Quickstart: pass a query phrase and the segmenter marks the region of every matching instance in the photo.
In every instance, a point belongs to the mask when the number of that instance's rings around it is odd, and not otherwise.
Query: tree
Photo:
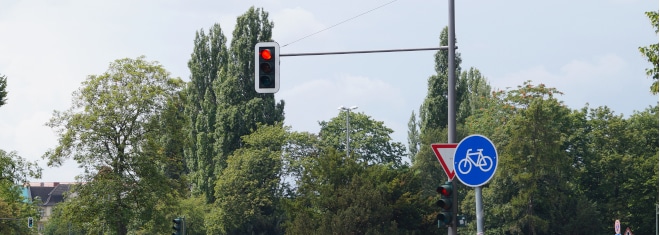
[[[29,234],[29,230],[27,227],[27,217],[39,218],[38,211],[38,205],[31,202],[31,198],[23,198],[21,192],[21,185],[27,182],[26,177],[40,178],[42,170],[36,162],[29,162],[25,159],[19,156],[15,151],[9,152],[0,149],[0,218],[6,218],[0,221],[0,234]]]
[[[302,177],[297,180],[298,189],[295,198],[289,200],[287,204],[287,214],[289,218],[286,224],[287,228],[287,234],[394,234],[397,230],[397,226],[393,204],[400,196],[391,197],[394,188],[402,183],[396,177],[398,172],[393,170],[386,164],[380,164],[368,166],[359,162],[357,158],[346,158],[344,152],[331,148],[325,148],[318,156],[305,162]],[[412,215],[401,214],[402,219]]]
[[[417,153],[419,152],[420,144],[419,124],[416,116],[414,110],[413,110],[411,114],[411,116],[408,123],[408,155],[411,162],[414,162],[414,158]]]
[[[46,224],[45,225],[44,229],[41,233],[47,235],[74,234],[87,234],[87,232],[80,226],[78,224],[72,223],[65,217],[63,215],[62,206],[58,203],[51,211],[50,215]]]
[[[401,166],[401,157],[405,155],[405,147],[400,142],[392,142],[390,135],[394,131],[386,127],[382,121],[377,121],[362,113],[346,112],[342,112],[336,117],[332,118],[329,122],[324,121],[318,122],[321,127],[319,135],[322,142],[338,150],[346,150],[346,115],[349,115],[350,151],[362,162],[366,164],[390,164],[397,166]]]
[[[547,88],[542,84],[538,86],[534,86],[528,82],[509,93],[506,99],[512,106],[516,107],[516,114],[508,122],[506,132],[512,140],[502,146],[501,161],[501,172],[506,175],[515,175],[510,179],[505,179],[507,187],[499,187],[495,186],[511,210],[497,213],[502,217],[506,215],[511,216],[504,224],[504,228],[510,232],[530,234],[548,233],[552,219],[562,215],[552,208],[564,204],[568,198],[565,192],[571,192],[566,183],[571,172],[567,172],[570,167],[568,157],[561,148],[561,141],[562,129],[566,124],[566,120],[569,110],[553,97],[560,92],[551,88]],[[550,194],[556,195],[552,197],[543,196]]]
[[[226,168],[218,179],[216,186],[216,200],[210,216],[207,220],[206,225],[209,232],[215,234],[276,234],[283,233],[280,226],[281,216],[279,204],[279,198],[281,194],[280,178],[282,165],[281,150],[286,138],[286,131],[280,123],[273,126],[259,126],[257,130],[251,134],[243,137],[244,147],[237,150],[228,158]]]
[[[436,74],[428,78],[427,95],[420,108],[420,125],[422,136],[426,129],[441,129],[447,126],[448,95],[448,50],[439,50],[435,55],[435,66]],[[443,46],[448,44],[448,28],[444,27],[440,35],[440,45]],[[461,69],[460,65],[462,60],[459,52],[455,56],[455,70],[457,75],[461,75]],[[457,93],[457,101],[461,100]]]
[[[639,47],[639,50],[647,59],[654,67],[646,69],[647,76],[651,77],[654,80],[650,88],[651,92],[654,94],[658,94],[659,64],[658,56],[659,52],[659,44],[655,43],[650,45],[646,47]],[[645,13],[651,22],[656,34],[658,34],[659,30],[658,11],[650,11]]]
[[[149,125],[155,130],[147,134],[147,142],[144,147],[146,153],[159,157],[165,161],[158,166],[160,171],[164,174],[180,195],[187,195],[189,191],[189,182],[185,170],[185,145],[186,129],[188,119],[183,111],[185,111],[186,93],[182,91],[178,91],[170,96],[162,110],[152,119]]]
[[[213,201],[213,189],[217,174],[224,164],[218,158],[218,153],[213,147],[216,141],[215,131],[216,127],[217,95],[213,86],[226,76],[227,65],[229,57],[226,46],[226,39],[219,24],[214,24],[206,35],[202,29],[196,32],[193,52],[189,61],[188,66],[191,72],[190,81],[186,89],[186,98],[185,113],[189,121],[186,129],[188,142],[185,149],[186,164],[195,194],[202,194],[206,196],[207,202]]]
[[[482,109],[485,109],[488,105],[492,90],[486,77],[482,75],[478,69],[472,67],[467,71],[463,71],[460,75],[458,85],[461,94],[457,96],[462,99],[458,102],[460,105],[456,111],[457,124],[463,124],[467,118]]]
[[[611,220],[615,218],[631,227],[635,233],[645,234],[654,232],[653,223],[655,209],[648,203],[658,201],[657,188],[658,171],[657,167],[658,157],[658,110],[656,105],[641,112],[636,112],[626,120],[622,115],[617,115],[607,107],[584,108],[575,114],[575,119],[580,127],[577,132],[571,134],[571,145],[568,152],[574,156],[574,164],[577,169],[576,180],[580,190],[594,203],[600,213],[596,218],[601,219],[593,223],[597,227],[593,231],[604,233],[611,230]]]
[[[82,87],[74,94],[72,107],[65,112],[56,111],[47,125],[56,129],[59,136],[57,147],[46,152],[44,158],[48,159],[48,166],[59,166],[66,158],[73,158],[86,172],[78,178],[85,183],[72,188],[77,196],[64,203],[64,210],[72,222],[82,225],[89,231],[99,231],[104,223],[115,234],[127,234],[130,226],[139,226],[151,217],[159,197],[169,190],[165,175],[157,168],[164,160],[159,156],[146,153],[144,147],[149,133],[156,131],[158,127],[149,123],[163,110],[168,100],[182,87],[183,82],[177,78],[171,78],[169,73],[159,63],[146,61],[144,56],[134,59],[125,58],[113,61],[106,72],[100,75],[91,75],[82,83]]]
[[[626,177],[622,185],[623,198],[627,207],[626,214],[628,223],[635,233],[642,234],[651,234],[655,231],[654,222],[654,218],[655,208],[651,207],[649,202],[656,202],[655,206],[658,207],[658,183],[659,141],[659,136],[658,128],[659,124],[658,105],[636,112],[626,120],[627,135],[619,137],[622,141],[628,138],[629,148],[625,148],[626,156],[624,159],[624,170]]]
[[[258,42],[271,41],[273,24],[268,18],[268,13],[260,9],[256,9],[252,7],[245,13],[238,17],[231,44],[227,73],[218,75],[222,78],[213,82],[217,97],[216,101],[218,105],[216,116],[215,144],[214,149],[217,153],[215,163],[216,165],[214,175],[221,175],[227,165],[227,158],[244,145],[241,137],[249,134],[261,124],[268,125],[273,125],[284,120],[284,101],[275,102],[274,94],[258,94],[254,88],[254,45]],[[215,190],[219,189],[216,184]]]
[[[186,214],[187,234],[194,234],[188,225],[193,221],[193,214],[203,218],[204,214],[186,213],[192,206],[187,202],[196,202],[197,197],[190,198],[190,185],[185,170],[184,152],[185,128],[188,120],[183,112],[186,99],[184,91],[178,91],[168,98],[165,105],[159,113],[153,117],[148,124],[152,130],[144,136],[145,142],[142,147],[144,155],[159,160],[152,163],[156,167],[151,168],[157,177],[146,179],[150,184],[166,186],[168,190],[157,197],[150,216],[146,216],[143,222],[136,224],[134,232],[138,234],[163,234],[171,231],[172,219]],[[207,204],[201,202],[200,207]]]
[[[6,92],[7,84],[7,79],[5,75],[0,75],[0,106],[4,106],[2,105],[6,104],[7,96],[7,90]]]
[[[408,232],[420,232],[422,217],[419,207],[419,193],[415,191],[419,186],[420,182],[406,164],[397,164],[406,151],[401,143],[392,143],[389,135],[392,131],[381,123],[362,113],[350,113],[351,139],[351,154],[347,158],[345,153],[346,139],[346,111],[328,121],[319,122],[321,129],[318,135],[307,133],[290,133],[284,149],[285,163],[284,167],[295,182],[295,187],[287,194],[283,204],[286,211],[286,233],[291,234],[404,234]]]

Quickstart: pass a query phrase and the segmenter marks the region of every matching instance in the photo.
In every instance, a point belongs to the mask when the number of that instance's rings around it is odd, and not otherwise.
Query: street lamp
[[[346,151],[347,159],[349,156],[350,141],[349,130],[349,119],[350,111],[358,108],[357,106],[353,106],[349,108],[342,106],[341,106],[337,109],[341,111],[346,111],[346,139],[347,137],[346,144]]]

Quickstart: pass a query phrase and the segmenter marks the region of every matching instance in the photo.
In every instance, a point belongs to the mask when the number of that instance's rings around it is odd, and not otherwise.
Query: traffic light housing
[[[184,231],[185,223],[184,219],[180,217],[179,217],[172,220],[174,224],[172,228],[175,231],[171,234],[174,235],[184,235]]]
[[[33,217],[28,217],[28,222],[27,220],[28,224],[28,228],[33,228],[34,222],[34,221]]]
[[[280,86],[279,81],[279,44],[275,42],[260,42],[255,45],[255,90],[259,93],[276,93],[279,89]]]
[[[441,208],[441,212],[438,213],[437,218],[439,222],[447,226],[451,225],[453,212],[453,208],[452,207],[453,203],[452,199],[453,191],[453,186],[451,181],[446,181],[443,185],[439,186],[436,190],[440,195],[441,198],[435,204]]]

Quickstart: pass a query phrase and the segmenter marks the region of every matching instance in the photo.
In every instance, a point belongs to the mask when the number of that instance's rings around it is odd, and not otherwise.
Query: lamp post
[[[350,111],[358,108],[357,106],[353,106],[349,108],[342,106],[341,106],[337,109],[341,111],[346,111],[346,156],[348,159],[350,150],[350,144],[349,125],[349,119]]]

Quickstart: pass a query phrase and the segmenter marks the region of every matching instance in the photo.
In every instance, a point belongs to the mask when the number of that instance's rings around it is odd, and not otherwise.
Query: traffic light
[[[33,217],[28,217],[28,228],[33,228]]]
[[[178,218],[173,219],[174,226],[171,228],[175,230],[174,231],[172,234],[173,235],[184,235],[184,232],[185,222],[183,218],[178,217]]]
[[[255,45],[255,90],[259,93],[276,93],[279,89],[279,44],[275,42],[260,42]]]
[[[451,181],[447,181],[447,182],[437,188],[436,191],[440,194],[441,198],[435,203],[441,208],[441,212],[439,212],[437,218],[439,222],[447,226],[451,225],[453,212],[452,211],[452,197],[453,187]]]

